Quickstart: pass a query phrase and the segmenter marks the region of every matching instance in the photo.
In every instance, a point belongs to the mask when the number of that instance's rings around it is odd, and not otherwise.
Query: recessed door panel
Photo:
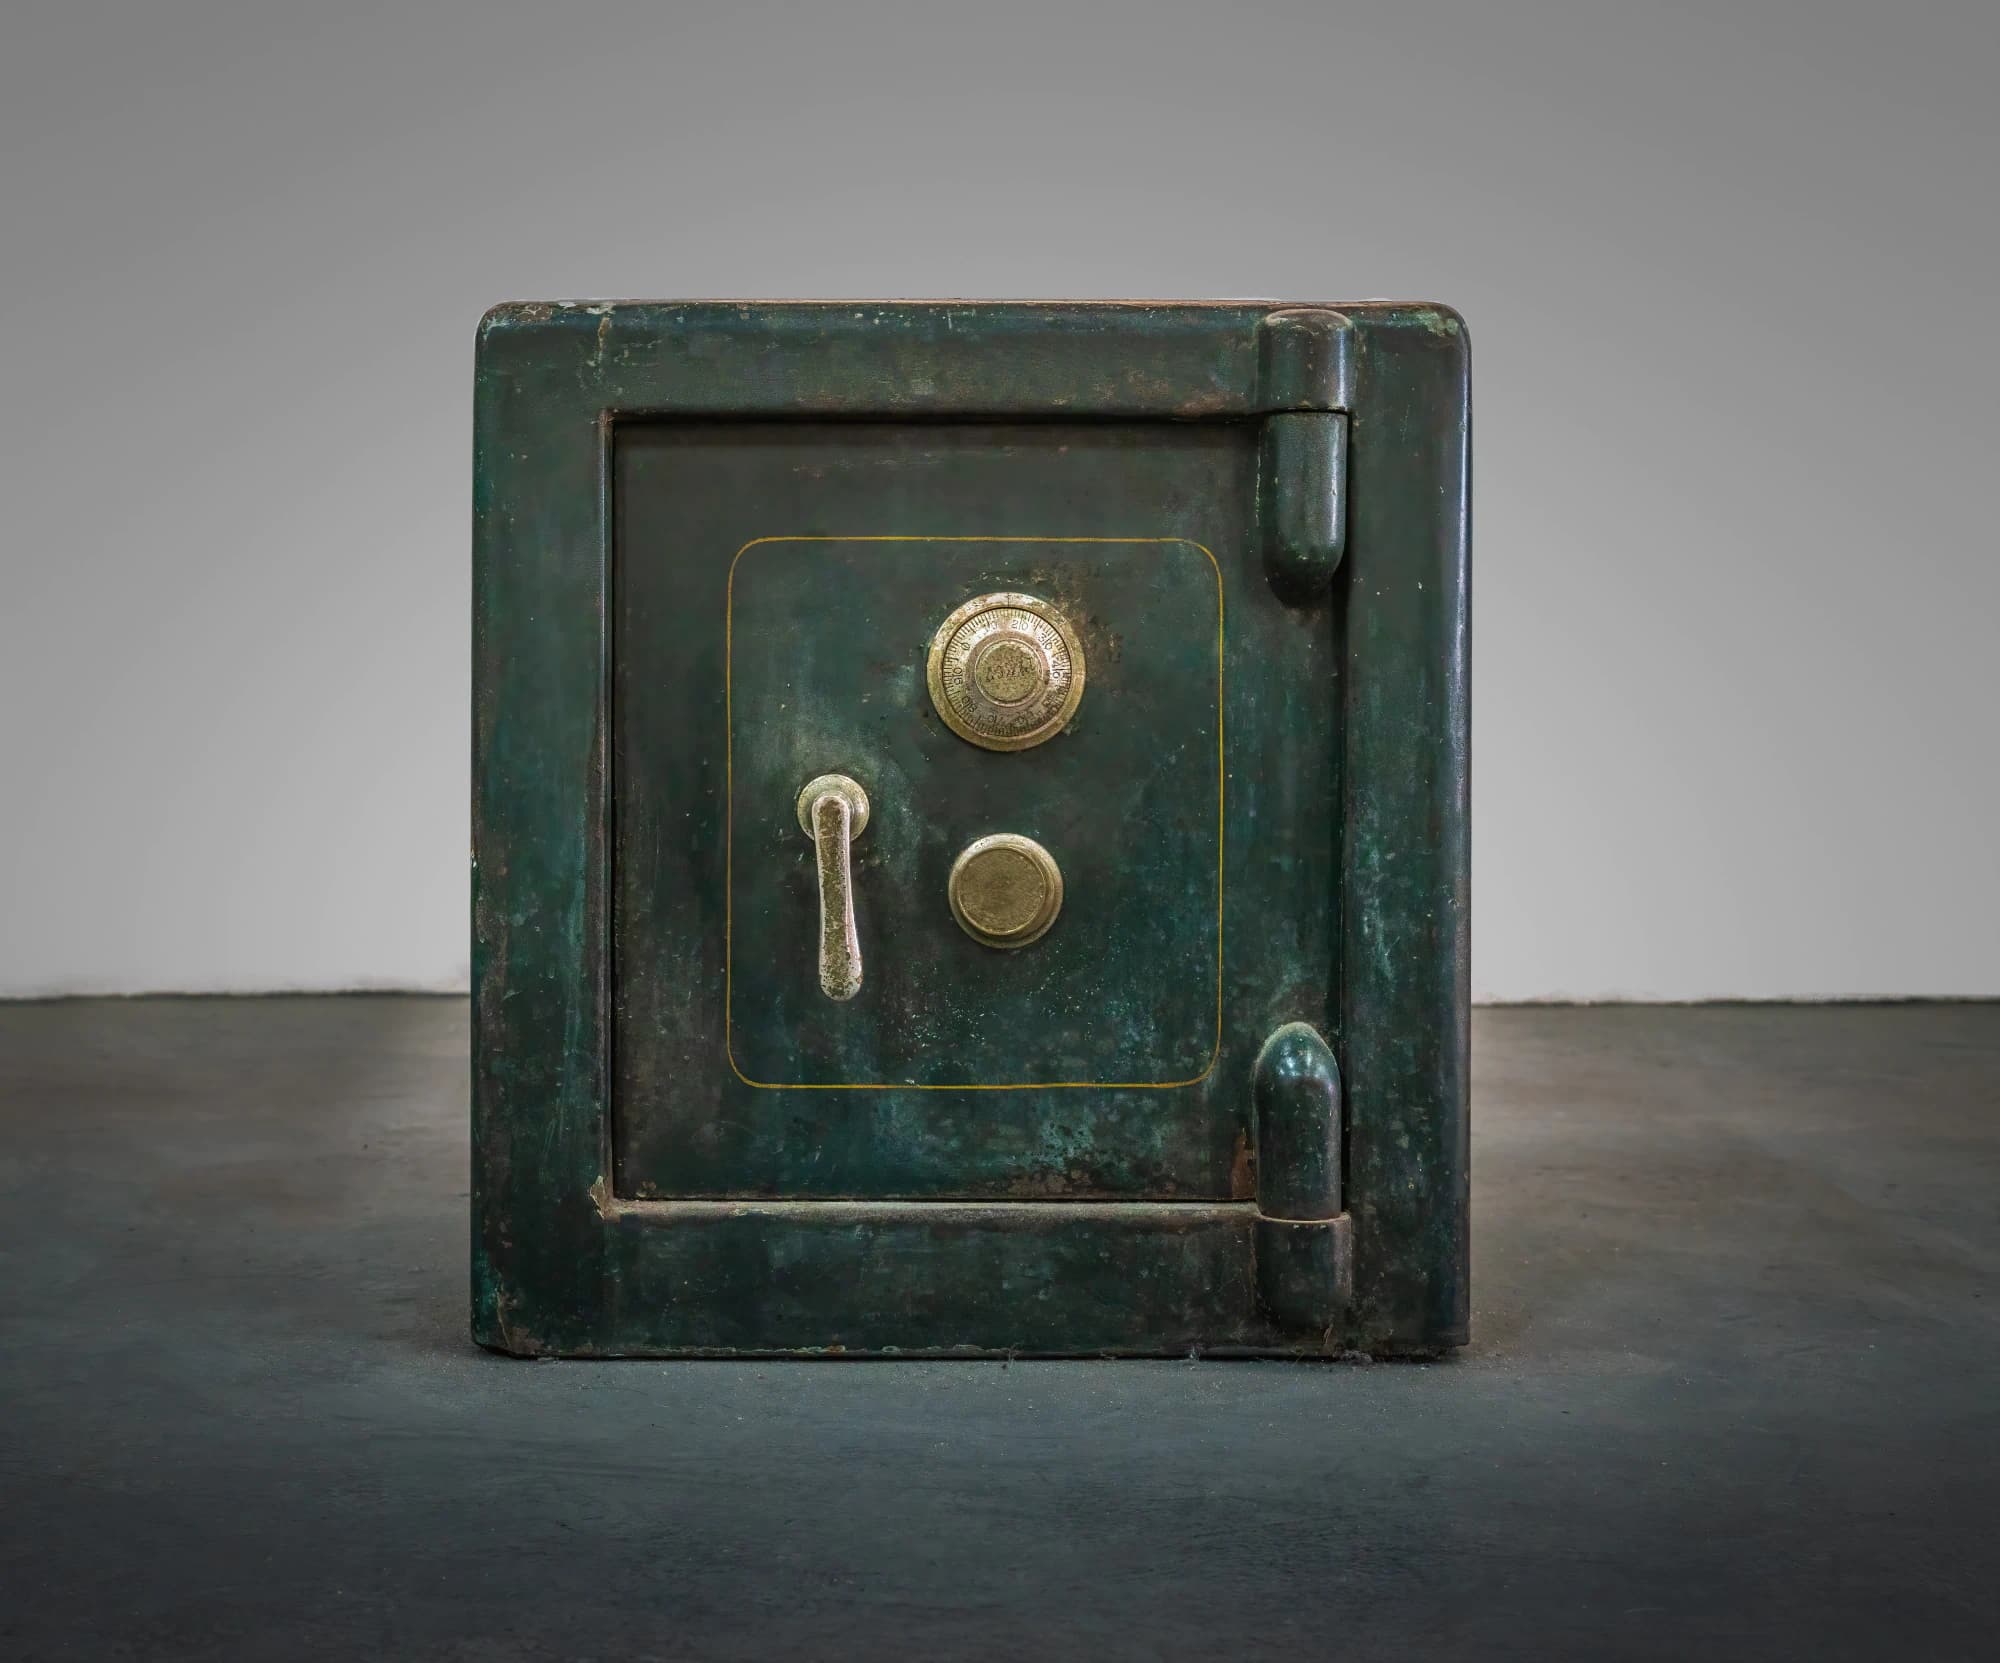
[[[730,603],[726,1031],[734,1069],[758,1084],[836,1086],[1175,1085],[1207,1073],[1217,1048],[1221,826],[1221,598],[1218,571],[1205,548],[1181,538],[1101,541],[779,537],[752,544],[735,557]],[[932,631],[966,596],[1039,591],[1075,620],[1087,686],[1064,733],[1035,748],[1005,753],[970,744],[939,718],[923,672]],[[863,969],[861,996],[837,1002],[823,994],[817,966],[819,915],[814,852],[798,825],[794,798],[805,780],[834,768],[858,779],[871,797],[871,819],[853,846],[854,901]],[[953,861],[977,838],[1022,835],[1049,853],[1061,872],[1062,910],[1037,941],[1010,951],[969,935],[948,903]]]

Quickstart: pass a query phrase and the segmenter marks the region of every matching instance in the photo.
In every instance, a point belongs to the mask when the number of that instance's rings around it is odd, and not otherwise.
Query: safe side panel
[[[1288,1019],[1331,1025],[1336,681],[1328,610],[1280,606],[1264,582],[1255,536],[1255,431],[1246,424],[655,424],[622,424],[616,433],[612,599],[613,1013],[611,1080],[617,1194],[635,1196],[1198,1198],[1253,1194],[1246,1081],[1262,1037]],[[925,791],[989,794],[967,813],[998,814],[1000,782],[1014,780],[1073,851],[1065,922],[1080,930],[1115,885],[1123,909],[1158,891],[1160,918],[1122,931],[1126,968],[1100,962],[1079,994],[1045,1033],[989,1031],[962,1020],[995,972],[923,887],[960,827]],[[1087,691],[1074,731],[1027,755],[980,754],[941,730],[922,685],[923,649],[946,604],[999,588],[1024,588],[1076,606],[1101,699]],[[901,1010],[849,1023],[798,1000],[809,966],[794,962],[814,905],[809,845],[776,800],[839,757],[789,753],[798,745],[850,746],[887,763],[871,828],[856,845],[859,905],[881,925],[860,1004],[887,989]],[[813,704],[787,733],[772,634],[792,629],[865,630],[878,642],[852,712],[825,710],[842,674],[803,677]],[[1008,1090],[773,1089],[760,1078],[839,1085],[884,1062],[935,1084],[945,1066],[913,1041],[926,995],[943,1017],[949,1060],[993,1077],[1015,1053],[1032,1081],[1083,1073],[1075,1086]],[[1145,614],[1162,635],[1144,720],[1107,737],[1088,725],[1116,710],[1123,637]],[[1217,723],[1210,645],[1220,578],[1224,822],[1219,922],[1212,871]],[[898,934],[922,925],[925,899],[936,907],[927,986],[897,972]],[[1066,966],[1046,941],[1005,958],[1017,994]],[[760,538],[937,537],[924,545],[759,543]],[[760,632],[749,654],[726,638],[739,599]],[[1147,539],[1146,545],[1048,544],[1049,537]],[[1030,1025],[1030,996],[1006,1007],[1006,1025]],[[750,710],[732,711],[731,681],[741,673]],[[733,747],[738,824],[728,809]],[[1193,1079],[1140,1090],[1120,1082]]]

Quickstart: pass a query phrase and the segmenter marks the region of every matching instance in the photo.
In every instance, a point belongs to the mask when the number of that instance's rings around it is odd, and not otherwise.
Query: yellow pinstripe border
[[[1176,1089],[1199,1084],[1212,1073],[1220,1054],[1223,1014],[1223,859],[1225,779],[1223,735],[1224,609],[1222,574],[1214,555],[1204,544],[1183,537],[1142,537],[935,536],[906,534],[838,536],[771,536],[752,539],[737,550],[728,572],[725,614],[725,1055],[733,1074],[745,1085],[761,1089],[966,1091],[1092,1089],[1107,1090]],[[1179,544],[1196,548],[1209,560],[1217,582],[1217,918],[1215,1042],[1208,1063],[1199,1074],[1177,1081],[1081,1081],[918,1084],[890,1081],[795,1083],[758,1081],[744,1074],[735,1061],[732,1048],[733,984],[733,592],[737,564],[752,547],[779,542],[923,542],[1081,544]]]

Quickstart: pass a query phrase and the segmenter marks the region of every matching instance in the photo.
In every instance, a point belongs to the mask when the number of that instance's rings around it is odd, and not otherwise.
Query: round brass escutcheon
[[[856,838],[866,829],[870,815],[870,802],[864,789],[855,781],[844,775],[833,773],[815,776],[797,794],[795,809],[801,830],[810,838],[814,836],[813,809],[820,798],[831,791],[845,798],[850,809],[850,836]]]
[[[1067,619],[1050,603],[1025,593],[998,592],[977,597],[955,609],[936,630],[928,653],[927,678],[933,703],[950,729],[969,742],[992,750],[1021,750],[1043,743],[1061,731],[1076,709],[1086,681],[1082,646]]]
[[[982,837],[969,844],[955,860],[948,881],[949,900],[955,918],[970,936],[988,946],[1011,949],[1028,945],[1048,932],[1063,904],[1063,881],[1058,865],[1045,848],[1028,837],[1003,833]]]

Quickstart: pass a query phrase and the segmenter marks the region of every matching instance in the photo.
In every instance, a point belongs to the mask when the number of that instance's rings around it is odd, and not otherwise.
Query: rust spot
[[[1026,1200],[1116,1200],[1124,1198],[1124,1190],[1106,1181],[1104,1174],[1080,1165],[1073,1165],[1066,1169],[1036,1168],[1010,1173],[998,1193],[998,1198]]]
[[[1255,1196],[1255,1163],[1247,1131],[1239,1128],[1236,1138],[1231,1171],[1231,1196],[1235,1199],[1249,1199]]]
[[[527,323],[532,324],[546,323],[555,317],[560,309],[555,302],[511,302],[498,305],[489,310],[488,319],[493,322]]]
[[[1086,665],[1098,669],[1122,660],[1124,639],[1086,604],[1079,568],[1074,562],[1040,563],[1027,569],[1027,587],[1063,612],[1077,633],[1084,648]]]

